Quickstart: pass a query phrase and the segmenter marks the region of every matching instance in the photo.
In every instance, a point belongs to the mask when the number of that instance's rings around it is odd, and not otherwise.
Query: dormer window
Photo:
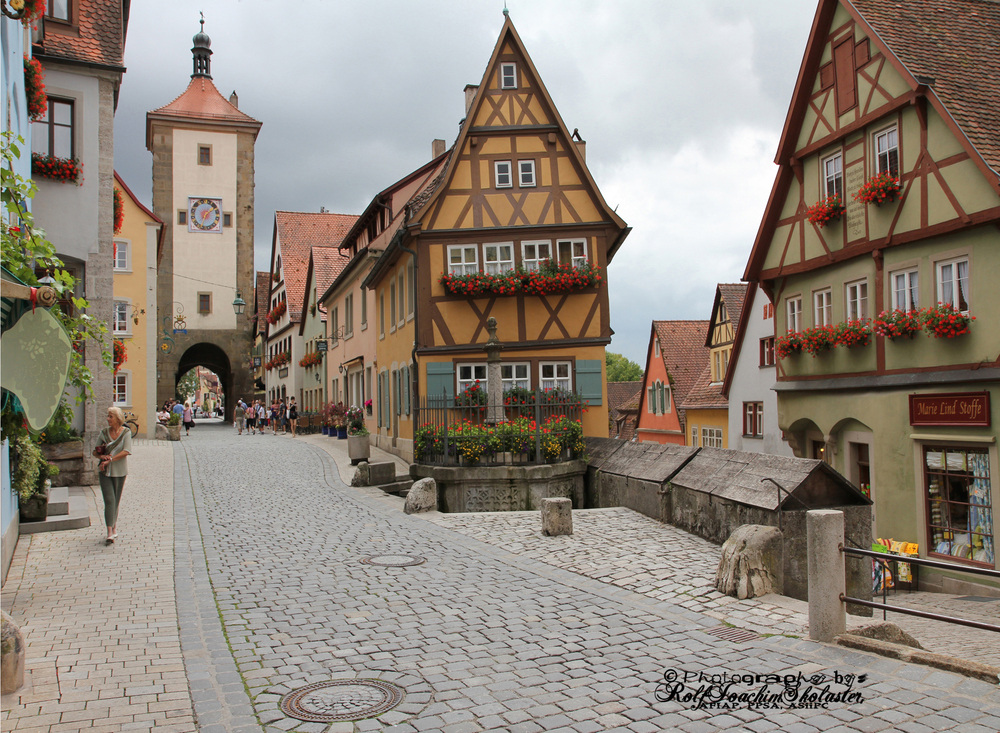
[[[500,73],[501,81],[501,89],[517,89],[517,68],[515,63],[502,63]]]

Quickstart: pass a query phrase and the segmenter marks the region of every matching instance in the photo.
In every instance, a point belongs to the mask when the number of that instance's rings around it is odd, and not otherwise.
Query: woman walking
[[[291,397],[288,408],[288,422],[290,426],[292,438],[296,436],[298,414],[295,397]]]
[[[190,428],[194,426],[194,413],[189,402],[185,402],[182,416],[182,420],[186,431],[185,435],[189,435]]]
[[[247,405],[244,411],[244,415],[246,427],[248,434],[254,435],[254,433],[257,421],[256,414],[256,401],[254,403]]]
[[[121,409],[117,407],[109,407],[107,414],[108,427],[100,432],[100,442],[92,454],[99,459],[99,480],[104,501],[107,532],[106,542],[111,545],[117,537],[116,523],[124,484],[127,475],[127,458],[131,450],[131,431],[124,427],[125,418]]]
[[[270,420],[272,431],[272,435],[277,435],[279,420],[279,403],[276,397],[272,402],[270,409]]]

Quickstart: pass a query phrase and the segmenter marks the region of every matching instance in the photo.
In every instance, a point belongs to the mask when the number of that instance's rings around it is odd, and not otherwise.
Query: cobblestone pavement
[[[655,600],[672,603],[721,621],[762,634],[783,634],[802,637],[807,636],[808,603],[776,595],[741,601],[714,590],[714,576],[721,554],[721,547],[670,525],[662,524],[626,508],[573,510],[574,535],[548,538],[541,534],[539,512],[464,514],[429,513],[422,516],[437,524],[522,556],[634,591]],[[928,650],[1000,667],[1000,640],[995,633],[889,612],[885,618],[910,632]],[[995,624],[1000,623],[1000,599],[971,600],[967,597],[924,592],[889,592],[887,603]],[[883,619],[877,610],[874,618],[848,616],[848,627],[864,626]]]
[[[492,545],[401,511],[402,502],[372,489],[348,489],[340,479],[342,445],[329,439],[234,435],[230,427],[199,426],[197,434],[174,445],[174,501],[142,507],[153,526],[174,524],[174,541],[128,535],[111,552],[134,552],[127,576],[103,585],[102,593],[122,597],[131,585],[143,586],[173,573],[180,615],[169,625],[173,604],[162,597],[164,653],[181,645],[190,692],[184,704],[194,709],[199,731],[257,730],[344,733],[350,731],[531,732],[772,730],[809,731],[949,730],[990,733],[1000,729],[1000,693],[994,686],[928,668],[781,635],[734,643],[709,633],[720,621],[682,603],[684,596],[656,598],[544,562],[509,546]],[[695,700],[657,700],[657,687],[672,670],[694,674],[742,674],[867,675],[851,681],[863,700],[830,703],[828,708],[699,709]],[[353,690],[371,677],[404,689],[402,703],[374,719],[329,724],[291,719],[278,707],[282,696],[305,685],[336,680]],[[102,649],[107,633],[103,627],[77,629],[65,624],[62,609],[40,607],[73,648]],[[87,594],[100,563],[86,557],[68,567],[79,579],[59,591],[64,608]],[[41,560],[19,548],[23,588],[44,592],[30,581]],[[371,556],[423,557],[423,564],[387,568],[362,562]],[[31,716],[27,702],[10,709],[4,698],[4,728]],[[90,730],[90,721],[67,722],[37,730]],[[824,682],[837,692],[846,686],[842,679]],[[142,639],[143,652],[162,640]],[[697,690],[698,681],[689,678],[687,691]],[[44,562],[66,566],[59,556]]]
[[[3,697],[0,729],[47,732],[84,730],[106,732],[154,730],[166,733],[190,733],[197,730],[178,635],[178,618],[174,591],[171,444],[153,441],[135,441],[119,517],[119,537],[115,545],[106,545],[100,492],[88,489],[92,525],[86,529],[21,535],[2,593],[3,608],[20,624],[27,641],[25,684],[17,693]]]

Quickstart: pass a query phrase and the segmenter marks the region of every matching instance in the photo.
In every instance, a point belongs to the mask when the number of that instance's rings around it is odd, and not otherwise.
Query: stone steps
[[[414,480],[408,477],[402,476],[397,476],[395,481],[385,484],[380,484],[378,487],[385,493],[405,498],[413,484]]]
[[[37,522],[19,522],[19,534],[23,535],[44,532],[74,529],[89,527],[91,523],[87,498],[85,494],[86,488],[79,486],[71,487],[55,487],[50,490],[50,498],[48,506],[48,515],[46,520]]]

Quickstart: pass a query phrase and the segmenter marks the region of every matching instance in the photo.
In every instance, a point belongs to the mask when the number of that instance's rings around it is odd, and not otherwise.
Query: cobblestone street
[[[577,532],[572,538],[542,538],[527,515],[406,516],[401,501],[373,489],[347,488],[341,478],[346,440],[236,435],[230,427],[201,425],[179,444],[137,445],[122,509],[119,543],[106,549],[96,501],[93,527],[21,540],[4,590],[3,607],[22,625],[28,641],[29,684],[3,701],[3,729],[51,732],[77,730],[260,731],[513,731],[771,731],[959,731],[993,733],[1000,728],[1000,690],[958,675],[789,636],[802,634],[795,607],[783,613],[766,604],[729,602],[723,615],[747,620],[737,625],[774,635],[736,644],[707,632],[721,626],[718,595],[692,567],[692,555],[716,556],[719,549],[678,532],[649,536],[647,520],[624,510],[574,513]],[[671,670],[691,673],[868,675],[852,687],[864,700],[796,709],[697,709],[696,701],[657,701],[656,687]],[[320,698],[328,710],[363,706],[369,689],[355,682],[367,678],[402,691],[402,700],[379,717],[353,722],[310,722],[289,717],[279,706],[282,696],[306,685],[336,680],[345,683],[342,699]],[[114,686],[96,682],[118,673]]]

